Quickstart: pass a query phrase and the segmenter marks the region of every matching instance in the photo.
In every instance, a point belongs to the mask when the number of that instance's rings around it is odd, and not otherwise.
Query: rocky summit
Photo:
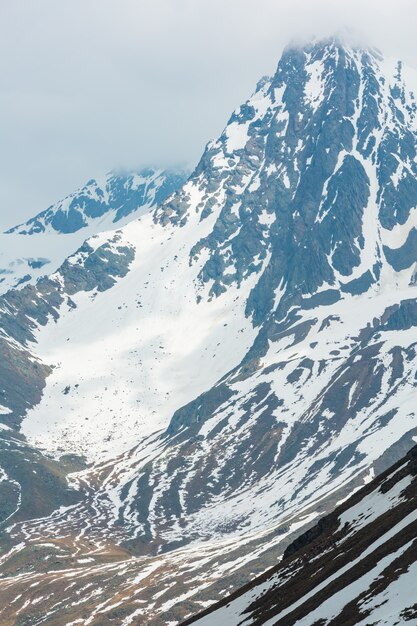
[[[390,470],[414,445],[417,372],[417,212],[416,72],[372,49],[352,47],[335,38],[285,49],[274,76],[261,78],[253,95],[233,113],[219,139],[210,142],[190,178],[172,195],[111,233],[98,231],[70,253],[57,270],[0,298],[1,456],[0,620],[1,624],[124,626],[173,626],[225,598],[242,585],[251,584],[211,621],[201,624],[240,624],[242,610],[252,624],[356,624],[368,606],[372,624],[392,624],[414,619],[412,602],[395,602],[403,587],[411,595],[413,576],[390,576],[381,587],[377,577],[393,564],[405,572],[414,535],[407,525],[407,542],[395,544],[392,529],[402,515],[412,515],[412,457]],[[17,232],[75,228],[97,209],[85,209],[81,217],[64,219],[58,210],[40,215]],[[340,595],[339,579],[350,585],[361,573],[373,572],[350,593]],[[387,596],[396,620],[384,622],[377,609]],[[356,621],[344,621],[343,605],[353,602]],[[281,568],[259,580],[259,576],[285,555]],[[132,214],[112,204],[117,216]],[[337,615],[325,602],[339,602]]]

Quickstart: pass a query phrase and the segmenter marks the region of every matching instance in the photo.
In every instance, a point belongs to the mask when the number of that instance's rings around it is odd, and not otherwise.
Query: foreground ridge
[[[196,618],[188,620],[182,625],[211,626],[224,623],[229,626],[258,625],[291,626],[296,624],[330,626],[353,626],[359,624],[393,624],[417,623],[417,605],[415,601],[415,586],[417,567],[417,447],[413,447],[407,456],[359,491],[299,538],[286,549],[282,563]]]

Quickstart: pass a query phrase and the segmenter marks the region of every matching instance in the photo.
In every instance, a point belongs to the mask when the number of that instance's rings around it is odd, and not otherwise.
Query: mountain
[[[415,585],[417,569],[417,449],[415,446],[406,457],[362,489],[287,548],[281,564],[247,586],[242,592],[224,600],[219,606],[185,623],[200,626],[216,626],[223,623],[229,626],[274,624],[274,626],[311,625],[352,626],[358,624],[398,624],[415,623],[417,618],[417,605],[415,601]]]
[[[185,183],[186,173],[169,170],[158,170],[147,168],[136,172],[123,174],[111,172],[100,179],[92,179],[83,187],[24,223],[10,229],[6,232],[30,235],[47,232],[55,232],[63,234],[73,233],[90,226],[102,218],[100,223],[117,224],[133,213],[137,216],[160,204]]]
[[[2,489],[6,492],[2,542],[0,600],[8,598],[0,617],[11,621],[16,613],[33,625],[84,621],[89,624],[174,624],[196,613],[277,563],[287,547],[341,501],[398,460],[414,445],[417,317],[416,264],[417,190],[415,72],[371,49],[359,49],[332,39],[285,49],[274,76],[262,78],[251,98],[236,110],[218,139],[209,143],[193,174],[181,189],[156,208],[114,232],[91,237],[50,276],[2,296],[0,303],[3,449],[8,451]]]
[[[70,254],[74,253],[88,237],[101,232],[117,228],[138,217],[160,204],[183,185],[187,177],[186,172],[171,170],[158,170],[147,168],[137,172],[123,173],[111,172],[99,179],[90,180],[81,188],[24,223],[9,229],[6,233],[0,234],[0,293],[35,281],[41,276],[54,272]]]

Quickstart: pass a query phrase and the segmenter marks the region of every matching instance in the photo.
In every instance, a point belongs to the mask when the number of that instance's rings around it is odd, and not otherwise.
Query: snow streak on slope
[[[274,626],[352,625],[388,625],[417,622],[417,606],[415,602],[416,547],[417,537],[417,448],[413,448],[406,458],[355,495],[333,513],[298,539],[287,549],[282,564],[262,577],[206,615],[186,623],[201,626],[214,626],[223,622],[233,626],[243,625]]]

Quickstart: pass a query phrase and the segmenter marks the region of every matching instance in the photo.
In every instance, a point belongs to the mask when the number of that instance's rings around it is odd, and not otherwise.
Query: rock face
[[[230,626],[257,625],[292,626],[296,624],[310,625],[351,626],[358,624],[397,624],[414,623],[417,618],[417,605],[415,601],[415,585],[417,569],[417,449],[415,446],[405,458],[367,485],[287,548],[282,563],[203,614],[184,623],[184,625],[213,626],[224,623]]]
[[[88,237],[101,232],[114,230],[134,219],[139,217],[161,203],[184,184],[188,176],[187,172],[171,170],[157,170],[148,168],[139,171],[126,174],[111,172],[100,179],[90,181],[83,187],[24,223],[9,229],[6,233],[0,234],[0,294],[12,288],[21,287],[55,271],[67,257],[74,253]]]
[[[311,45],[302,50],[291,48],[285,51],[274,76],[262,80],[254,96],[235,112],[220,139],[209,145],[195,173],[202,196],[199,206],[202,221],[212,215],[215,202],[220,204],[213,229],[192,251],[193,259],[205,253],[208,257],[200,274],[201,280],[210,284],[210,294],[219,294],[234,282],[239,284],[252,273],[258,273],[263,260],[269,259],[248,301],[247,312],[259,326],[272,312],[281,319],[292,305],[310,309],[317,304],[335,302],[344,293],[359,295],[390,280],[393,271],[409,270],[409,281],[417,258],[413,245],[415,200],[417,196],[415,126],[416,103],[404,86],[402,64],[388,64],[377,52],[347,49],[331,40],[325,45]],[[188,219],[184,196],[179,196],[160,211],[160,219],[183,223]]]
[[[411,90],[416,82],[414,72],[372,50],[357,49],[332,40],[285,50],[274,76],[262,79],[252,97],[234,112],[219,140],[210,142],[187,184],[159,206],[112,234],[89,239],[55,274],[33,286],[7,294],[0,301],[2,333],[12,374],[1,402],[5,411],[0,420],[31,447],[64,473],[73,470],[69,479],[76,503],[63,505],[42,520],[9,506],[3,535],[10,550],[3,558],[7,594],[16,601],[11,608],[33,624],[57,624],[86,619],[92,624],[163,624],[181,620],[222,597],[274,564],[293,540],[376,473],[382,472],[411,449],[417,430],[415,421],[417,296],[414,240],[417,226],[416,105]],[[45,559],[33,566],[33,550],[40,546]],[[10,476],[9,492],[17,493],[19,477]],[[37,581],[26,605],[28,582]]]

